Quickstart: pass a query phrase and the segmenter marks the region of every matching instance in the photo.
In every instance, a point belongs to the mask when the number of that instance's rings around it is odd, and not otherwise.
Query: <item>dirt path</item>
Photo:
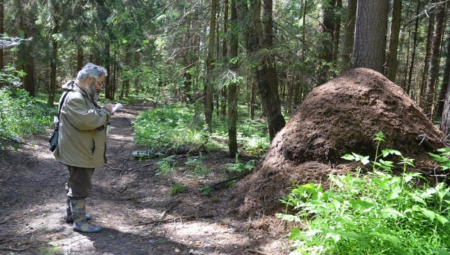
[[[157,160],[139,161],[132,157],[131,152],[137,149],[133,142],[133,132],[131,122],[138,113],[146,109],[145,105],[130,105],[114,115],[111,122],[113,132],[109,135],[107,155],[108,164],[95,170],[93,181],[93,193],[87,201],[87,210],[92,216],[92,223],[103,228],[102,232],[94,234],[86,234],[74,232],[69,224],[64,223],[65,203],[64,184],[68,176],[66,167],[56,162],[48,149],[47,136],[35,137],[31,139],[17,151],[3,152],[0,158],[0,254],[140,254],[287,254],[286,231],[278,220],[272,217],[262,217],[258,219],[237,220],[232,214],[237,205],[231,204],[231,193],[229,189],[217,190],[208,195],[202,194],[197,188],[226,178],[224,164],[235,160],[227,158],[225,152],[210,152],[203,163],[212,172],[202,177],[196,177],[182,165],[188,158],[182,155],[176,157],[178,169],[172,176],[155,176]],[[175,183],[181,183],[187,186],[187,191],[174,196],[169,195]]]

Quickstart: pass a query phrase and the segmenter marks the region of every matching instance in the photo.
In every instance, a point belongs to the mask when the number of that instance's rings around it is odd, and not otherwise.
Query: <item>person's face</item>
[[[102,87],[103,84],[105,80],[105,76],[101,75],[98,80],[95,79],[91,77],[90,79],[91,79],[89,83],[88,84],[90,90],[96,93],[99,93],[101,91]]]
[[[100,76],[98,80],[94,82],[95,87],[98,94],[101,91],[102,87],[103,84],[105,80],[105,76],[103,75],[101,76]]]

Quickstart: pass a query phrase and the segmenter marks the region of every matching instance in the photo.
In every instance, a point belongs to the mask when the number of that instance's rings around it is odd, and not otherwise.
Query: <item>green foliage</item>
[[[0,72],[0,83],[7,84],[14,87],[19,87],[22,83],[22,79],[25,75],[25,72],[18,70],[15,69],[15,67],[7,66],[1,71]]]
[[[204,158],[205,160],[205,157],[201,155],[199,156],[195,156],[189,157],[187,161],[185,163],[194,174],[196,177],[200,177],[208,175],[211,171],[206,167],[203,165],[202,164]]]
[[[448,170],[450,167],[450,158],[449,160],[450,154],[450,148],[442,148],[437,150],[437,151],[441,153],[437,154],[429,153],[430,157],[431,155],[435,161],[438,162],[439,166],[444,170]]]
[[[251,160],[244,164],[238,160],[238,155],[236,155],[236,162],[234,163],[226,163],[227,169],[232,172],[239,172],[239,173],[252,170],[255,166],[255,160]]]
[[[426,185],[418,186],[415,182],[418,178],[422,178],[419,173],[405,172],[408,166],[413,167],[413,160],[403,157],[399,151],[387,149],[382,151],[380,157],[395,155],[400,157],[399,164],[403,166],[403,172],[399,177],[391,174],[394,163],[380,159],[372,162],[373,171],[361,177],[359,172],[342,176],[330,175],[331,188],[325,192],[321,185],[311,183],[298,186],[286,197],[280,200],[288,206],[292,207],[296,214],[279,214],[278,217],[287,221],[302,222],[308,225],[303,229],[293,228],[289,240],[293,240],[296,254],[449,254],[450,246],[448,228],[450,196],[450,188],[443,183],[439,183],[433,187]],[[368,158],[354,154],[344,155],[345,159],[358,161],[367,164]],[[381,144],[383,136],[378,134],[376,140]]]
[[[34,98],[29,97],[27,92],[21,89],[12,87],[6,87],[0,90],[0,137],[9,140],[19,141],[25,135],[29,135],[43,132],[47,129],[52,126],[53,119],[52,116],[56,114],[56,110],[49,107],[44,103],[39,102]],[[0,140],[0,147],[6,147],[6,143],[2,145],[2,140]],[[17,149],[18,145],[14,145],[15,149]]]
[[[157,147],[166,146],[169,144],[175,145],[176,144],[182,145],[193,144],[201,144],[204,138],[202,132],[202,127],[196,122],[192,122],[194,119],[194,114],[187,108],[177,107],[173,105],[163,108],[159,108],[152,110],[148,110],[138,115],[134,121],[135,132],[136,132],[135,140],[137,144],[143,144],[152,147]]]
[[[182,184],[178,184],[178,183],[174,185],[173,184],[170,195],[173,196],[177,195],[178,194],[186,191],[187,189],[188,188],[184,185]]]
[[[157,170],[155,174],[156,176],[163,175],[172,174],[176,163],[175,158],[174,160],[175,155],[172,155],[164,158],[160,158],[156,164],[157,166]]]

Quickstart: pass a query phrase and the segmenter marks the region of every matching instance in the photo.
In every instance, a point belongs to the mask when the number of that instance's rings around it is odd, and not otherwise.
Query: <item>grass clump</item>
[[[382,151],[372,162],[366,157],[357,154],[345,155],[344,158],[372,165],[373,171],[361,176],[359,170],[354,174],[348,174],[344,176],[330,175],[331,186],[329,190],[323,190],[322,186],[311,183],[298,186],[281,202],[293,208],[296,214],[277,214],[283,220],[305,223],[305,227],[292,229],[289,239],[293,241],[295,249],[294,254],[449,254],[450,242],[448,227],[450,196],[450,188],[444,183],[439,183],[433,186],[427,184],[419,186],[416,181],[422,177],[419,173],[407,172],[407,167],[414,167],[413,160],[402,156],[399,151],[387,149]],[[398,164],[402,165],[403,173],[399,176],[395,176],[392,172],[394,162],[382,159],[388,156],[396,156],[400,158]],[[375,139],[380,143],[384,141],[384,135],[380,132]]]

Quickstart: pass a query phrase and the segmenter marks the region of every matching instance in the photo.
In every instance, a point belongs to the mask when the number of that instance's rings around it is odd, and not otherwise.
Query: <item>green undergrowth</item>
[[[195,110],[195,106],[183,106],[179,104],[173,104],[161,108],[151,109],[141,113],[134,119],[135,137],[135,142],[152,148],[159,147],[175,147],[183,145],[198,145],[205,144],[209,150],[228,149],[228,125],[225,118],[218,116],[214,116],[213,133],[208,132],[204,119],[204,113]],[[266,129],[266,123],[260,121],[250,120],[244,117],[240,117],[237,124],[238,144],[240,153],[244,152],[251,155],[260,156],[269,148],[269,135]]]
[[[53,120],[53,116],[55,116],[57,111],[56,107],[48,107],[47,104],[39,100],[39,96],[31,98],[25,90],[14,87],[5,87],[0,90],[0,148],[4,149],[11,146],[17,149],[20,143],[23,142],[25,135],[31,135],[37,133],[42,133],[52,126]]]
[[[289,239],[293,241],[294,249],[293,254],[425,254],[450,254],[449,210],[450,200],[450,188],[444,183],[428,184],[420,174],[409,170],[414,168],[413,159],[406,158],[398,151],[386,148],[371,161],[368,156],[362,156],[355,153],[342,157],[348,160],[358,161],[363,164],[372,166],[372,171],[361,175],[359,167],[355,172],[344,175],[329,175],[330,186],[329,190],[324,190],[320,184],[311,183],[295,187],[289,195],[281,200],[294,212],[276,215],[283,220],[294,222],[300,226],[292,229]],[[384,140],[384,134],[380,132],[375,138],[378,142],[378,147]],[[400,166],[402,173],[397,175],[393,173],[395,166]],[[447,157],[448,150],[440,150],[441,154],[434,156]],[[398,159],[395,163],[391,158]]]

